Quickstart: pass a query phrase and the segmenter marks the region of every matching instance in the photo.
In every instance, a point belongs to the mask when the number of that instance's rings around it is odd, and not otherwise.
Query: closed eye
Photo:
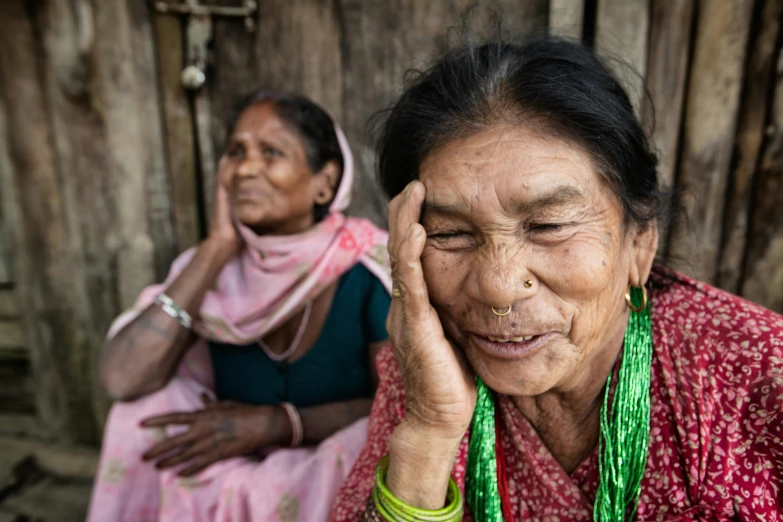
[[[560,224],[550,223],[535,223],[537,224],[528,225],[528,230],[534,232],[542,233],[549,232],[554,232],[562,228],[564,225]]]
[[[467,233],[463,231],[451,231],[447,232],[443,232],[430,234],[427,237],[430,239],[435,239],[444,240],[467,235]]]

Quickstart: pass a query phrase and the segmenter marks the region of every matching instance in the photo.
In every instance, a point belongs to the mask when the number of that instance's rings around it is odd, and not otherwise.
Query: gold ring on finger
[[[399,288],[398,287],[394,287],[391,292],[391,295],[393,298],[397,298],[401,297],[401,292]]]

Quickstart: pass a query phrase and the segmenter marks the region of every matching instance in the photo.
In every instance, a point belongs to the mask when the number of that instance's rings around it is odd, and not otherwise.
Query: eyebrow
[[[513,202],[511,206],[516,214],[531,214],[546,208],[560,206],[584,200],[582,193],[572,186],[564,185],[555,188],[529,201],[518,200]],[[422,218],[429,215],[463,216],[470,213],[469,207],[465,203],[443,204],[433,201],[425,201],[422,210]]]

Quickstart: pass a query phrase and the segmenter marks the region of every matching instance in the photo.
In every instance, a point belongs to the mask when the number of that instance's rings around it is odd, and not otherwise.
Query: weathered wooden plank
[[[598,0],[598,4],[595,35],[595,47],[625,87],[637,114],[641,114],[641,105],[643,98],[644,87],[643,76],[646,70],[649,21],[648,0]]]
[[[207,209],[212,209],[214,202],[214,195],[216,187],[216,170],[222,148],[216,148],[212,136],[213,117],[208,84],[197,93],[193,97],[193,106],[198,158],[201,173],[203,200],[202,205]],[[205,212],[205,219],[208,225],[211,216],[211,212]]]
[[[653,141],[659,155],[659,182],[662,187],[672,187],[675,181],[674,176],[677,166],[677,155],[688,71],[688,60],[691,37],[691,27],[694,8],[694,0],[651,0],[650,13],[650,28],[646,82],[651,97],[643,105],[644,122],[647,129],[652,129]]]
[[[15,226],[14,219],[16,202],[11,196],[13,189],[11,185],[13,176],[11,172],[13,167],[8,146],[7,127],[5,109],[1,101],[0,101],[0,285],[6,286],[12,284],[14,260],[12,256],[15,232]],[[0,91],[0,100],[4,98]]]
[[[118,244],[116,251],[117,296],[120,306],[125,309],[135,301],[141,289],[155,280],[154,257],[154,246],[146,219],[138,219],[138,215],[147,216],[149,208],[147,186],[149,180],[144,156],[138,153],[146,146],[144,135],[147,129],[140,115],[142,110],[139,98],[139,89],[134,58],[133,40],[126,0],[110,0],[95,4],[94,18],[96,27],[94,48],[96,93],[97,102],[101,105],[106,128],[107,152],[110,162],[109,177],[114,198]]]
[[[256,32],[255,51],[258,80],[262,86],[295,91],[304,94],[327,109],[338,120],[342,119],[343,99],[342,59],[340,46],[341,30],[337,2],[323,2],[316,0],[272,0],[259,3],[259,26]],[[301,52],[305,49],[310,49],[318,52]]]
[[[671,250],[675,265],[696,278],[715,283],[722,231],[722,217],[736,126],[742,76],[752,9],[753,0],[709,0],[700,3],[685,117],[684,139],[679,177],[687,192],[682,200],[688,215],[688,229],[682,227],[674,234]]]
[[[71,367],[72,357],[78,358],[85,345],[78,273],[78,263],[74,263],[72,245],[79,242],[70,227],[70,219],[62,192],[49,117],[49,108],[44,94],[46,81],[40,76],[44,70],[42,42],[36,38],[32,21],[27,15],[26,2],[19,0],[0,1],[0,78],[9,127],[15,130],[7,135],[13,164],[13,196],[19,203],[19,233],[15,243],[18,259],[15,263],[16,275],[24,325],[36,382],[35,390],[36,408],[44,426],[57,434],[63,441],[94,440],[95,433],[89,408],[74,405],[73,397],[81,397],[83,381],[73,388],[73,373],[83,378],[85,371]],[[59,78],[67,83],[69,76]]]
[[[176,245],[178,250],[182,251],[196,244],[200,237],[199,206],[199,196],[193,124],[188,98],[181,83],[180,76],[184,64],[183,39],[180,20],[176,17],[159,15],[155,19],[157,60],[162,98],[162,109],[165,129],[164,138],[166,145],[170,177],[172,206],[177,240]]]
[[[5,244],[9,242],[5,238],[5,227],[3,223],[1,211],[3,209],[0,209],[0,285],[10,285],[12,282],[11,275],[11,264],[9,261],[7,251],[9,247]]]
[[[30,366],[25,353],[19,353],[14,357],[5,358],[3,353],[0,357],[0,380],[3,384],[0,388],[0,411],[9,414],[19,414],[34,415],[36,411],[33,378]],[[46,434],[45,428],[39,434]]]
[[[269,47],[262,50],[261,59],[257,55],[256,39],[264,37],[254,32],[247,32],[241,19],[219,18],[214,21],[214,59],[208,75],[210,89],[211,129],[213,148],[217,157],[222,155],[228,132],[227,121],[232,117],[235,108],[240,99],[253,90],[260,88],[282,88],[275,85],[267,78],[261,81],[258,64],[268,59],[274,59],[277,54],[274,42],[269,42]],[[205,210],[207,216],[211,215],[212,206],[208,206]],[[258,8],[263,11],[268,3],[264,1]],[[260,24],[264,17],[259,13],[257,20]],[[211,190],[215,184],[211,184],[204,189]],[[222,4],[228,4],[230,0],[223,0]]]
[[[584,15],[585,4],[584,0],[550,0],[549,5],[549,28],[551,34],[575,41],[581,42],[583,33]]]
[[[0,436],[9,436],[17,438],[26,437],[39,437],[40,429],[35,415],[18,413],[0,413]]]
[[[729,192],[723,218],[724,238],[719,265],[717,283],[722,287],[734,292],[741,292],[742,269],[747,238],[749,211],[753,177],[759,165],[759,156],[764,137],[770,88],[775,72],[775,53],[783,12],[783,3],[778,0],[767,0],[759,3],[755,16],[760,30],[751,36],[748,64],[744,72],[742,101],[739,113],[739,118]]]
[[[79,412],[79,429],[94,431],[90,440],[96,440],[97,430],[92,410],[95,387],[94,371],[96,356],[94,350],[117,307],[114,297],[114,253],[108,245],[116,244],[116,219],[112,181],[112,165],[103,110],[92,77],[94,42],[94,13],[88,0],[54,0],[34,10],[42,41],[41,56],[44,86],[52,138],[56,154],[58,177],[57,189],[68,228],[68,254],[67,273],[57,273],[58,278],[68,277],[73,288],[70,297],[76,318],[72,327],[80,342],[60,349],[69,354],[63,368],[69,407]]]
[[[173,221],[173,208],[171,195],[170,178],[166,161],[166,148],[164,144],[161,108],[162,98],[159,89],[158,67],[156,65],[155,22],[156,14],[152,2],[140,2],[136,0],[125,0],[124,7],[127,12],[126,18],[129,29],[129,42],[134,74],[133,93],[137,103],[142,145],[141,154],[142,159],[141,168],[146,177],[146,186],[148,234],[154,246],[154,262],[155,280],[163,280],[167,274],[171,262],[177,254],[177,247]]]
[[[340,0],[341,24],[344,28],[343,63],[344,107],[343,127],[356,155],[357,183],[351,213],[369,217],[383,225],[386,221],[386,203],[377,186],[374,175],[375,154],[372,141],[367,132],[367,121],[379,110],[388,106],[399,92],[406,71],[412,68],[421,68],[429,62],[438,42],[443,40],[449,27],[459,25],[461,13],[469,2],[454,0],[419,2],[407,0],[384,1]],[[492,3],[510,34],[521,34],[545,27],[548,7],[546,2],[506,0]],[[480,32],[483,13],[479,11],[474,25]]]
[[[747,244],[746,276],[742,288],[742,295],[769,308],[783,312],[783,213],[781,209],[783,205],[783,53],[779,53],[776,72],[776,86],[768,131],[757,176],[752,218],[752,225]]]
[[[4,320],[0,319],[0,350],[7,349],[21,349],[26,354],[23,328],[21,322],[14,320]]]
[[[14,290],[10,289],[0,289],[0,319],[20,318],[20,312],[17,298]]]

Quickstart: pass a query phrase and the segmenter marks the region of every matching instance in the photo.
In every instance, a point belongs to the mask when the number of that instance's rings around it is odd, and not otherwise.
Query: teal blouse
[[[209,344],[215,379],[217,399],[253,404],[275,404],[289,402],[298,407],[302,407],[372,397],[373,389],[367,345],[388,339],[385,323],[390,304],[389,294],[377,278],[361,264],[357,264],[340,278],[331,306],[321,332],[314,346],[301,358],[291,363],[271,361],[256,344],[242,346],[215,342]]]

